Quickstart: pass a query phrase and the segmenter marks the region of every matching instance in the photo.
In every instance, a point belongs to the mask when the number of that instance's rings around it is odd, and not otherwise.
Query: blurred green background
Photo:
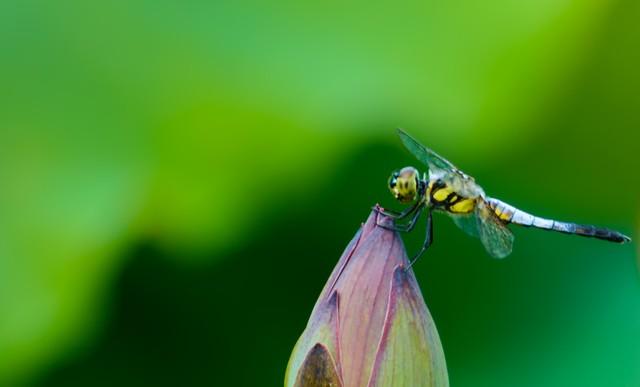
[[[0,2],[0,386],[280,386],[291,350],[332,267],[374,203],[397,208],[385,185],[390,170],[416,162],[401,146],[393,128],[401,126],[475,177],[489,194],[541,216],[605,225],[639,238],[640,146],[640,2],[634,0],[446,2],[327,2],[137,1],[90,2],[25,0]],[[446,349],[451,386],[640,386],[640,285],[637,268],[638,243],[623,245],[518,228],[514,254],[502,262],[489,258],[480,245],[439,214],[435,219],[435,244],[414,268]],[[419,246],[423,228],[405,238],[410,253]]]

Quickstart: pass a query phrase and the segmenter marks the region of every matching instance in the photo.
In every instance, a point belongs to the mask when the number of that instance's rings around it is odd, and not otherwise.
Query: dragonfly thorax
[[[389,179],[388,186],[395,198],[402,203],[408,203],[414,201],[423,188],[423,183],[419,177],[419,173],[416,168],[408,166],[393,172]]]

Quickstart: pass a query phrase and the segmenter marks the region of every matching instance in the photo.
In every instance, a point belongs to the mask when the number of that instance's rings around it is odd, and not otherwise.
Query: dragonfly
[[[423,211],[427,213],[426,237],[420,249],[410,262],[409,267],[427,250],[433,241],[432,212],[436,211],[443,212],[450,216],[456,225],[470,235],[479,238],[489,255],[495,258],[504,258],[512,252],[514,236],[507,225],[512,224],[595,238],[612,242],[623,243],[632,241],[629,237],[617,231],[591,225],[583,225],[538,217],[521,210],[498,199],[487,196],[481,186],[476,183],[474,178],[463,172],[437,153],[421,144],[402,129],[398,129],[398,135],[408,151],[427,167],[428,171],[421,175],[416,168],[409,166],[393,172],[388,181],[388,187],[394,196],[400,203],[411,206],[401,212],[379,208],[378,211],[394,219],[393,225],[379,224],[380,226],[402,232],[411,232]],[[397,222],[404,219],[410,219],[402,224]]]

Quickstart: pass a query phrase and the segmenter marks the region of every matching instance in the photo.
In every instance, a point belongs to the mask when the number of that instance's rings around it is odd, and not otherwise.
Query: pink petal
[[[389,308],[386,319],[383,333],[369,386],[373,387],[396,386],[429,387],[448,386],[448,379],[444,355],[439,337],[433,321],[420,292],[413,273],[406,271],[404,267],[400,266],[395,269],[389,303]]]

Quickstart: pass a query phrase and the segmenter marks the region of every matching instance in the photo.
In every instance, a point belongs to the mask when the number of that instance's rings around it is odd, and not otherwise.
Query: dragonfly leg
[[[432,220],[432,213],[431,209],[428,209],[426,231],[426,237],[423,245],[420,250],[411,260],[407,268],[408,271],[417,260],[429,247],[432,243],[433,239]]]
[[[383,224],[378,224],[378,226],[382,227],[389,230],[401,232],[408,232],[412,231],[416,224],[418,219],[424,208],[423,205],[418,205],[416,210],[411,220],[405,224],[395,225],[395,224],[391,226]]]
[[[406,217],[419,208],[423,201],[419,200],[415,204],[401,212],[390,210],[382,209],[379,207],[374,207],[374,210],[384,215],[392,218],[396,220],[398,219],[402,219]]]

